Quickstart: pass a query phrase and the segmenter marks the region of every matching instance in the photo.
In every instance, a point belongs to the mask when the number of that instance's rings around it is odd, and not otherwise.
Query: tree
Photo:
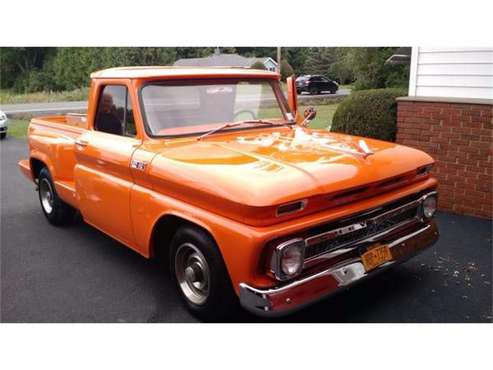
[[[275,47],[235,47],[235,49],[239,55],[241,55],[247,57],[270,57],[276,60],[276,51],[277,51]]]
[[[176,49],[175,47],[176,53],[176,59],[187,58],[196,58],[205,57],[210,55],[214,53],[214,47],[177,47]]]
[[[351,53],[350,55],[351,48],[344,48],[340,47],[335,49],[335,62],[330,65],[329,70],[329,78],[333,79],[340,83],[344,84],[348,84],[354,82],[354,75],[353,66],[351,62]]]
[[[220,47],[219,49],[222,54],[236,54],[237,52],[235,47]]]
[[[177,57],[177,52],[174,48],[116,47],[118,48],[59,48],[53,62],[53,68],[56,85],[61,89],[73,89],[85,86],[89,83],[89,77],[91,72],[105,68],[121,66],[154,65],[168,65],[174,62]]]
[[[307,48],[297,47],[289,47],[285,48],[282,48],[283,56],[287,61],[290,65],[294,71],[295,75],[300,75],[304,73],[304,65],[307,58],[308,51]]]
[[[369,89],[389,87],[408,87],[409,65],[389,65],[384,62],[399,48],[395,47],[369,47],[367,48],[353,48],[349,51],[348,60],[351,65],[354,75],[356,81],[355,86],[356,89]]]
[[[330,66],[336,61],[336,57],[335,48],[315,47],[309,49],[303,67],[304,73],[308,74],[312,74],[328,76],[329,74]]]
[[[281,79],[285,81],[287,78],[288,77],[294,74],[294,71],[290,64],[285,60],[287,59],[281,59]]]
[[[55,48],[25,47],[13,47],[9,48],[0,48],[0,88],[10,88],[14,86],[19,78],[23,78],[23,75],[27,75],[31,71],[41,69],[46,59],[50,57],[56,50]]]
[[[102,47],[68,48],[40,48],[17,47],[13,48],[0,48],[0,88],[10,88],[20,91],[58,90],[79,88],[88,84],[90,72],[104,68],[128,65],[168,65],[181,58],[194,58],[208,56],[214,52],[215,47],[176,47],[166,48],[126,47],[106,48]],[[293,73],[299,74],[321,74],[345,84],[355,82],[355,89],[363,89],[389,87],[408,87],[409,65],[386,65],[385,60],[396,51],[397,47],[345,48],[315,47],[311,48],[287,47],[282,49],[282,60],[287,62],[282,72],[283,78]],[[277,58],[275,47],[221,47],[221,53],[237,53],[244,56]]]

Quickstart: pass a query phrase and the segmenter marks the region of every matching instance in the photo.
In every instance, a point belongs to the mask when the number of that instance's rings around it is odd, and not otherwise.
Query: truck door
[[[76,191],[79,197],[79,206],[84,220],[115,238],[126,244],[132,245],[135,239],[133,234],[130,213],[130,194],[133,184],[133,180],[130,168],[130,163],[133,152],[140,146],[141,140],[136,137],[135,123],[133,115],[132,105],[127,86],[123,85],[105,85],[100,91],[97,109],[95,114],[93,128],[82,135],[75,141],[76,163],[74,175]]]

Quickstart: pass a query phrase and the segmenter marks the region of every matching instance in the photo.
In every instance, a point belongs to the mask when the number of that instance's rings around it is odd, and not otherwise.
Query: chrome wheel
[[[204,256],[197,247],[190,243],[184,243],[178,247],[175,257],[175,272],[177,280],[181,290],[186,298],[191,302],[197,305],[203,304],[207,299],[209,294],[210,280],[209,266]]]
[[[54,195],[52,187],[49,181],[45,178],[43,178],[40,183],[39,186],[40,197],[42,206],[44,210],[47,214],[51,214],[53,210]]]

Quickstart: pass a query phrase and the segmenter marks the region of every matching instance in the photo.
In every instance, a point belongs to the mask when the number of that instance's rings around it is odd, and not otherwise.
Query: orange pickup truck
[[[424,152],[392,143],[311,129],[306,125],[317,113],[312,109],[299,112],[294,78],[288,78],[286,95],[281,89],[279,73],[251,69],[215,68],[124,67],[93,72],[87,114],[33,118],[28,128],[29,158],[19,161],[20,170],[36,185],[42,210],[51,225],[67,225],[79,211],[84,221],[144,256],[164,261],[186,306],[197,316],[210,320],[224,318],[240,305],[255,314],[266,315],[286,314],[347,287],[405,260],[433,244],[439,236],[433,217],[437,203],[437,181],[429,175],[434,160]]]

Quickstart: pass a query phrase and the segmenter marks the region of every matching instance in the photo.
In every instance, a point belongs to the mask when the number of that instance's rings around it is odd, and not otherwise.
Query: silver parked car
[[[8,119],[5,113],[1,111],[0,112],[0,139],[4,139],[6,137],[8,128]]]

